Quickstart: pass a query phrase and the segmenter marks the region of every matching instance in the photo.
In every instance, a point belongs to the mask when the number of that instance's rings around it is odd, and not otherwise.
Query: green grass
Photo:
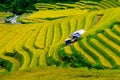
[[[4,62],[5,66],[4,66],[6,70],[11,71],[16,71],[20,68],[20,64],[18,60],[15,59],[4,55],[0,55],[0,59]]]
[[[109,36],[107,37],[116,43],[116,44],[120,45],[120,40],[119,36],[114,33],[109,29],[106,29],[104,35],[107,36]]]
[[[101,49],[101,53],[105,53],[102,55],[107,55],[112,58],[110,58],[112,62],[112,59],[114,63],[111,64],[119,64],[119,57],[117,56],[112,52],[110,51],[112,50],[110,50],[98,41],[95,39],[91,39],[91,42],[97,45],[98,48]],[[118,59],[118,60],[117,61],[117,59]]]
[[[102,2],[107,4],[111,7],[117,7],[117,5],[111,1],[103,0]]]
[[[90,63],[92,63],[96,64],[96,61],[92,58],[94,57],[92,57],[86,52],[82,49],[81,48],[79,45],[80,44],[76,42],[76,43],[73,44],[73,46],[77,52],[78,51],[80,54],[81,55],[82,55],[89,60]]]
[[[112,27],[112,31],[117,34],[120,35],[120,27],[117,25],[115,25],[113,29]]]
[[[89,47],[88,49],[84,41],[84,40],[85,39],[81,40],[81,43],[80,41],[79,45],[83,51],[93,58],[96,63],[96,65],[102,64],[101,63],[101,62],[98,56],[94,54],[90,51],[89,52]]]
[[[102,34],[98,34],[97,37],[99,41],[100,41],[104,44],[109,48],[114,51],[115,54],[118,54],[116,55],[120,57],[120,53],[119,55],[120,51],[120,49],[119,51],[120,46],[114,43],[114,42],[103,35]]]
[[[89,54],[90,52],[92,56],[93,54],[93,56],[97,62],[99,64],[97,65],[102,65],[104,67],[112,68],[112,67],[108,60],[106,59],[105,58],[105,57],[98,52],[98,51],[91,47],[95,45],[90,46],[88,42],[85,40],[83,40],[83,43],[86,48],[86,50]],[[95,56],[94,57],[94,55],[95,55]]]
[[[91,48],[89,48],[90,50],[93,51],[94,54],[98,55],[99,58],[99,57],[103,66],[107,67],[107,68],[112,68],[112,66],[108,58],[110,57],[106,55],[104,56],[104,54],[102,54],[102,52],[101,53],[99,48],[96,48],[96,44],[91,43],[89,40],[88,43],[89,45],[88,46],[90,46]],[[92,50],[92,49],[94,49]],[[107,57],[107,58],[106,58]]]

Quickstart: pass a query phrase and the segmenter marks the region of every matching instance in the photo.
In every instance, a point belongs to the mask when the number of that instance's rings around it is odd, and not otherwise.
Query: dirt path
[[[100,15],[97,15],[95,21],[94,25],[95,25],[99,22],[103,15],[102,14],[98,14]]]

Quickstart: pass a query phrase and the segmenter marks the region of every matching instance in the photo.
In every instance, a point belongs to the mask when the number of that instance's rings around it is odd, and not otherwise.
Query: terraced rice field
[[[35,6],[38,11],[33,14],[29,15],[22,19],[21,17],[20,21],[23,23],[40,23],[46,21],[52,20],[65,17],[66,16],[72,15],[75,14],[79,14],[83,13],[81,14],[85,13],[82,11],[81,13],[81,10],[85,10],[89,12],[94,11],[104,10],[107,9],[112,8],[116,8],[120,6],[120,3],[115,1],[116,0],[108,0],[110,1],[106,0],[103,0],[99,2],[87,1],[81,0],[78,2],[76,2],[72,4],[64,3],[47,4],[45,3],[36,3]]]
[[[120,10],[119,3],[118,3],[113,0],[107,1],[108,0],[104,0],[100,2],[87,2],[83,1],[77,2],[73,5],[72,6],[72,9],[60,10],[53,10],[39,11],[34,13],[29,16],[28,15],[24,21],[25,21],[32,24],[0,24],[0,73],[10,72],[17,71],[22,71],[33,68],[43,66],[62,66],[79,67],[83,67],[101,69],[119,69],[120,67],[120,19]],[[80,29],[82,29],[86,30],[85,34],[83,34],[79,40],[73,44],[71,45],[66,46],[64,41],[67,38],[75,31]],[[55,5],[71,7],[70,5],[66,4],[55,3],[57,4]],[[76,7],[76,5],[80,7],[81,6],[86,8],[81,9],[83,10],[77,8],[74,9],[73,7]],[[90,6],[90,5],[95,8],[98,10],[92,10]],[[49,4],[44,5],[49,7]]]
[[[36,3],[35,5],[36,9],[41,10],[56,10],[61,9],[59,10],[64,9],[64,10],[67,9],[71,9],[75,8],[83,10],[85,9],[90,10],[98,10],[105,9],[109,8],[118,7],[120,6],[120,4],[114,0],[108,0],[110,1],[106,0],[103,0],[99,2],[95,2],[91,1],[80,0],[79,2],[71,3],[72,4],[66,3],[58,3],[52,4],[40,3]]]

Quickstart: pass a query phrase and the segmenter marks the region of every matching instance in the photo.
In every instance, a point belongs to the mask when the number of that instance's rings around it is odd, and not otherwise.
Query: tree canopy
[[[37,3],[54,3],[58,2],[62,3],[62,2],[66,3],[67,1],[67,3],[79,1],[81,0],[0,0],[0,11],[12,12],[17,14],[21,14],[27,12],[31,10],[35,10],[34,4]],[[100,0],[84,0],[87,1],[102,1]]]

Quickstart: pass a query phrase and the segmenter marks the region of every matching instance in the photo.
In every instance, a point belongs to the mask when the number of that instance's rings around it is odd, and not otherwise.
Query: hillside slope
[[[119,58],[120,52],[119,48],[120,46],[120,33],[119,35],[120,30],[119,23],[115,22],[120,13],[120,8],[112,8],[114,9],[110,9],[100,12],[101,11],[82,14],[77,14],[73,15],[60,19],[49,21],[43,23],[35,24],[27,24],[15,25],[1,24],[0,27],[1,32],[0,33],[1,40],[0,41],[0,61],[1,67],[0,71],[9,71],[24,70],[28,68],[31,68],[39,66],[55,65],[57,66],[64,65],[68,65],[76,67],[81,66],[86,66],[90,68],[94,67],[97,68],[119,68],[120,56]],[[80,29],[84,29],[87,31],[86,32],[79,41],[75,43],[71,46],[68,46],[64,47],[64,40],[70,36],[74,31],[78,30]],[[103,15],[100,20],[98,20],[96,24],[93,24],[97,21],[96,17],[100,14],[98,13],[103,14]]]

